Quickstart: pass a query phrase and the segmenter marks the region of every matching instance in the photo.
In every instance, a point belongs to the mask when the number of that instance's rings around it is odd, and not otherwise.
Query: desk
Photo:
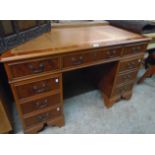
[[[64,126],[63,101],[63,85],[62,74],[69,71],[98,65],[108,63],[108,67],[104,69],[104,74],[100,81],[98,81],[101,92],[103,94],[104,102],[107,107],[111,107],[115,102],[121,99],[128,99],[131,97],[132,91],[140,65],[144,55],[149,39],[143,36],[108,25],[96,24],[98,25],[84,26],[62,26],[52,28],[51,32],[43,34],[43,35],[16,48],[4,53],[1,58],[1,60],[4,64],[16,103],[17,108],[22,122],[25,133],[34,133],[42,129],[45,124],[49,125]]]

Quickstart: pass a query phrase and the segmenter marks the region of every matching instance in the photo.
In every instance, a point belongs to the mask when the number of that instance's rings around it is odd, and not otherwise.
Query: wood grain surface
[[[149,39],[143,36],[124,30],[108,25],[101,25],[81,26],[80,25],[76,27],[75,26],[71,27],[72,26],[66,27],[56,27],[51,29],[51,32],[46,33],[37,38],[27,42],[17,47],[10,51],[6,52],[2,55],[1,60],[2,62],[15,60],[19,60],[29,58],[45,56],[59,54],[66,53],[77,50],[94,48],[103,47],[121,44],[138,42],[143,41],[148,41]]]

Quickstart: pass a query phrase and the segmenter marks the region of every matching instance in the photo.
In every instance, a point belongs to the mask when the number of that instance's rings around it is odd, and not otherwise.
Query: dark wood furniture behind
[[[51,25],[50,21],[44,20],[0,20],[0,53],[1,53],[7,50],[17,46],[18,45],[24,43],[24,42],[34,38],[42,34],[42,33],[50,31],[51,27]]]
[[[149,54],[147,58],[145,60],[145,68],[146,70],[142,77],[139,79],[137,83],[139,84],[143,82],[146,78],[151,77],[154,75],[155,75],[155,49],[151,49],[153,50],[148,50],[148,54]]]
[[[34,133],[40,130],[46,124],[51,125],[64,126],[63,100],[62,74],[69,71],[101,64],[113,64],[104,68],[102,78],[98,81],[100,89],[104,99],[104,102],[107,107],[111,107],[115,102],[121,99],[128,99],[132,96],[132,91],[140,65],[144,55],[149,39],[140,35],[133,33],[109,25],[95,24],[97,25],[85,26],[62,26],[54,27],[50,32],[45,34],[14,49],[4,53],[1,58],[1,60],[4,64],[16,103],[18,109],[25,133]]]

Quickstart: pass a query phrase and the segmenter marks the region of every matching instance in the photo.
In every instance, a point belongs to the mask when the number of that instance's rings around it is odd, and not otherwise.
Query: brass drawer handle
[[[42,87],[34,86],[32,88],[35,93],[41,93],[47,91],[49,87],[48,86],[45,82],[44,84],[43,82]]]
[[[32,64],[30,64],[28,65],[29,69],[33,72],[32,73],[36,74],[39,73],[44,72],[45,66],[43,63],[41,63],[38,68],[37,70]]]
[[[79,65],[83,63],[84,62],[84,58],[85,57],[81,56],[78,58],[72,57],[71,61],[72,59],[72,64],[75,65]]]
[[[49,117],[49,113],[47,113],[45,114],[40,116],[36,116],[38,117],[36,118],[38,122],[42,122],[47,120]]]
[[[42,102],[36,102],[36,107],[40,109],[40,108],[44,108],[48,106],[48,100],[46,99]]]

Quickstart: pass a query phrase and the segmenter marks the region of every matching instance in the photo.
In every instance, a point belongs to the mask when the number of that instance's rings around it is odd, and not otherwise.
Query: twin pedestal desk
[[[5,68],[12,90],[25,133],[35,133],[42,129],[45,124],[58,126],[60,127],[64,125],[63,102],[63,83],[62,74],[69,71],[88,67],[103,64],[108,64],[108,67],[103,69],[104,74],[98,82],[106,107],[111,107],[113,104],[121,99],[128,99],[132,96],[132,91],[140,65],[142,61],[149,39],[143,36],[133,33],[108,25],[103,25],[82,26],[67,26],[53,27],[51,32],[46,33],[35,39],[21,45],[16,48],[4,53],[1,58],[1,62],[4,63]]]

